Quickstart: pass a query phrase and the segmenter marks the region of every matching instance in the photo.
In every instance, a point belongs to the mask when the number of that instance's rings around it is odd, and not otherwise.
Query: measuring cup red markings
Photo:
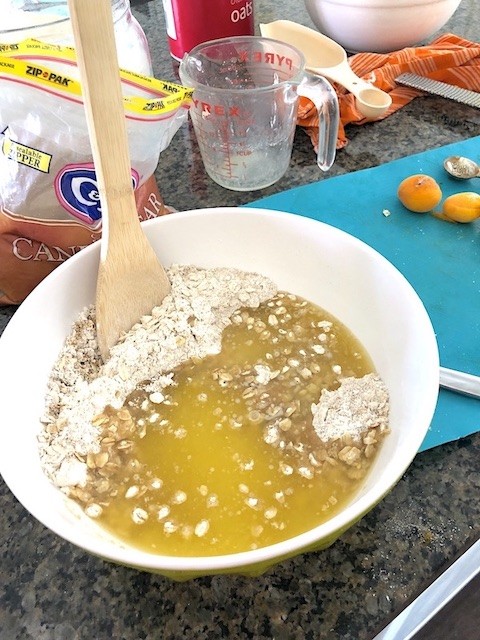
[[[227,111],[223,105],[217,104],[212,105],[206,102],[200,101],[197,99],[193,99],[193,105],[190,107],[200,108],[204,115],[215,115],[222,116],[227,115]],[[239,108],[235,106],[229,106],[228,109],[228,116],[234,117],[239,115]]]
[[[293,64],[292,59],[286,57],[271,51],[257,51],[249,52],[245,50],[237,50],[238,62],[246,62],[250,61],[255,62],[264,62],[268,64],[274,64],[282,66],[285,60],[286,65],[291,71]]]

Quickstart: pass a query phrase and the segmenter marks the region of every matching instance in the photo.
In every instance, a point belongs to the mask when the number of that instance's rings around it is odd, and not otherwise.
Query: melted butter
[[[190,361],[174,372],[174,384],[162,391],[163,401],[155,394],[138,391],[129,398],[127,405],[136,427],[124,464],[107,476],[117,495],[109,501],[102,495],[95,496],[103,510],[98,522],[121,539],[142,550],[170,555],[201,556],[240,552],[272,544],[308,530],[332,517],[352,498],[359,486],[371,460],[357,473],[339,460],[331,459],[312,427],[311,404],[318,401],[322,388],[338,388],[339,378],[349,376],[359,377],[374,370],[369,356],[347,328],[319,307],[296,296],[281,293],[255,310],[242,310],[234,315],[232,325],[224,330],[221,352],[194,363]],[[112,420],[119,416],[110,410]]]

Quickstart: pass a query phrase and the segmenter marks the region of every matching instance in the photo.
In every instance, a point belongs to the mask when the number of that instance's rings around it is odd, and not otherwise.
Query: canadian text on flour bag
[[[41,280],[57,266],[101,236],[102,217],[90,144],[73,50],[29,40],[18,44],[0,45],[0,304],[19,304]],[[192,93],[182,86],[121,70],[122,86],[132,169],[132,178],[139,217],[142,221],[172,211],[164,205],[154,177],[160,154],[169,144],[174,134],[186,119]]]

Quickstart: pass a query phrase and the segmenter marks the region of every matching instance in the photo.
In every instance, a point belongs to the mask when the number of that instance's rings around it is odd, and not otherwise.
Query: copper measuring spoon
[[[480,166],[472,160],[468,158],[460,156],[450,156],[444,160],[443,167],[452,176],[458,179],[468,179],[476,177],[480,177]]]

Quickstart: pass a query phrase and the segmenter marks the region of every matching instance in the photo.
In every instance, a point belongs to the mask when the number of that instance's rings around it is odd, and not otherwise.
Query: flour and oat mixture
[[[86,464],[77,458],[99,450],[99,428],[91,422],[108,404],[119,409],[128,395],[144,381],[149,381],[146,391],[159,391],[172,383],[172,369],[191,358],[201,358],[220,351],[222,330],[229,324],[232,313],[242,307],[256,307],[276,293],[276,285],[263,275],[225,268],[202,269],[197,267],[175,265],[167,270],[172,289],[160,307],[154,308],[151,315],[144,317],[111,351],[111,358],[103,365],[97,345],[94,307],[86,308],[77,320],[53,369],[48,385],[45,410],[42,420],[44,427],[39,440],[41,462],[46,475],[58,486],[82,484],[86,476]]]
[[[119,410],[128,396],[142,386],[148,393],[160,395],[162,390],[173,384],[173,369],[190,359],[201,358],[220,352],[223,331],[231,322],[231,315],[240,308],[255,308],[278,293],[276,285],[265,276],[228,268],[205,269],[192,266],[176,265],[166,270],[173,288],[162,304],[140,320],[111,351],[111,357],[105,364],[101,361],[96,339],[94,306],[84,310],[76,321],[54,366],[48,384],[42,430],[38,440],[42,468],[52,482],[68,492],[68,487],[83,486],[87,479],[86,455],[100,452],[101,429],[94,419],[109,405]],[[368,457],[368,449],[377,438],[372,435],[375,428],[380,437],[388,433],[388,393],[384,384],[376,374],[369,374],[360,378],[344,378],[336,391],[322,391],[319,403],[312,405],[313,427],[322,442],[334,441],[331,453],[345,459],[348,464],[355,462],[361,451],[350,441],[362,442],[363,452]],[[345,436],[349,444],[345,447]]]

